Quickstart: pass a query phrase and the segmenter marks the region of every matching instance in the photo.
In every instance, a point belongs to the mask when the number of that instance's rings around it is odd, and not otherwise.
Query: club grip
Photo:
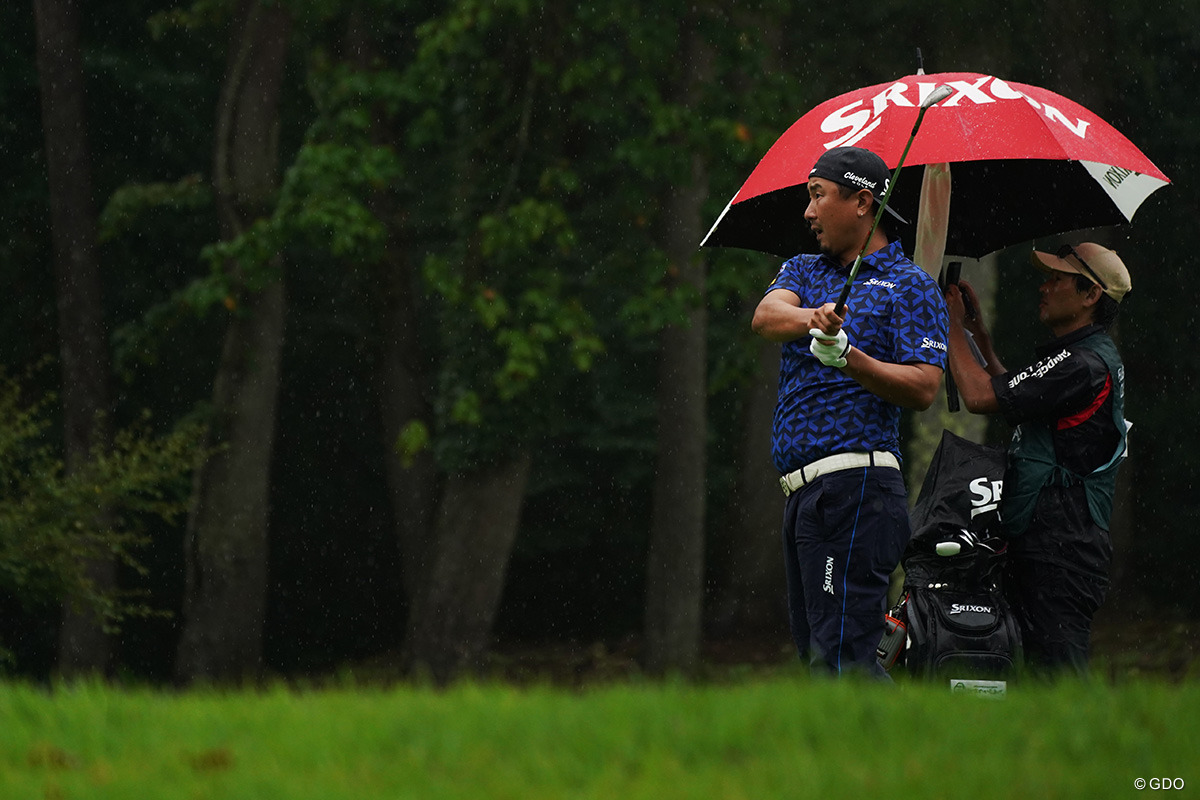
[[[845,307],[851,288],[851,284],[847,281],[835,306],[834,312],[838,317],[843,316]]]

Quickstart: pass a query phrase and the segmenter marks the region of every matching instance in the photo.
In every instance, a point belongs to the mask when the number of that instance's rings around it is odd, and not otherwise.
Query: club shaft
[[[835,308],[836,316],[842,316],[851,288],[867,249],[875,233],[897,181],[902,167],[928,108],[946,95],[939,89],[920,107],[917,118],[898,163],[892,175],[887,189],[879,204],[873,223],[861,249],[855,260]]]

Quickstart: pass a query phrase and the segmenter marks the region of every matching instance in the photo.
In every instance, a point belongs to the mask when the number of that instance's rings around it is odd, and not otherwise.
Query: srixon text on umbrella
[[[826,133],[835,134],[846,132],[824,144],[826,148],[855,144],[879,125],[881,113],[890,105],[908,107],[917,107],[941,84],[924,82],[912,84],[898,81],[872,98],[870,108],[865,107],[862,100],[855,101],[833,112],[822,121],[821,130]],[[953,107],[963,103],[983,104],[1004,101],[1024,100],[1052,121],[1061,124],[1081,139],[1085,138],[1089,122],[1077,118],[1072,121],[1055,107],[1038,101],[1015,89],[1001,79],[990,76],[984,76],[975,81],[949,81],[945,83],[956,92],[939,105],[944,108]]]

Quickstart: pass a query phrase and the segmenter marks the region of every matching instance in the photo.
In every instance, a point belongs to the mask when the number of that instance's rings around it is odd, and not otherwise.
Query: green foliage
[[[398,163],[387,148],[362,148],[350,143],[310,142],[301,149],[294,163],[286,172],[279,198],[272,216],[255,221],[245,232],[231,240],[211,244],[201,253],[212,269],[208,278],[194,284],[188,292],[193,304],[201,311],[240,293],[258,291],[279,277],[276,259],[287,247],[318,248],[337,258],[354,257],[371,261],[379,258],[386,235],[385,227],[366,205],[369,194],[398,177]]]
[[[0,589],[30,607],[53,603],[71,603],[114,625],[130,615],[150,612],[142,602],[93,584],[86,569],[89,562],[110,558],[139,571],[136,549],[145,542],[144,526],[152,517],[172,521],[185,509],[188,488],[187,479],[199,451],[203,428],[197,423],[184,423],[164,435],[151,434],[148,421],[117,433],[110,452],[96,452],[86,463],[67,473],[54,448],[47,444],[53,396],[25,404],[17,381],[0,375]]]
[[[372,78],[383,92],[372,108],[378,119],[398,125],[397,145],[406,155],[404,179],[392,189],[406,213],[405,235],[425,245],[421,260],[425,307],[437,325],[432,340],[438,352],[433,444],[447,467],[510,448],[512,442],[550,433],[545,424],[553,398],[578,372],[589,370],[605,349],[583,289],[588,270],[577,226],[582,181],[573,161],[564,154],[563,125],[568,120],[545,114],[546,105],[556,102],[551,80],[557,71],[556,19],[535,4],[459,2],[416,26],[414,55],[402,75]]]
[[[211,189],[203,181],[200,175],[194,174],[185,177],[174,183],[127,184],[113,193],[98,218],[98,236],[101,243],[114,239],[129,232],[136,227],[147,213],[157,209],[190,210],[210,207],[212,203]]]
[[[500,400],[508,402],[523,394],[551,363],[551,348],[560,341],[566,345],[570,366],[586,372],[604,348],[580,299],[567,296],[569,282],[558,267],[557,259],[571,257],[577,241],[563,208],[559,204],[529,197],[498,214],[487,214],[479,220],[480,254],[488,273],[520,292],[511,302],[490,286],[479,286],[470,301],[477,323],[492,333],[501,358],[492,379]]]
[[[394,447],[395,451],[401,458],[403,465],[407,468],[412,466],[417,455],[428,448],[430,441],[430,433],[426,424],[419,420],[412,420],[405,425],[398,434]]]
[[[257,220],[232,240],[213,242],[203,249],[200,256],[210,267],[207,275],[195,280],[179,293],[179,299],[201,314],[219,305],[236,312],[241,294],[256,292],[280,278],[278,257],[289,248],[320,252],[338,260],[374,262],[380,259],[387,236],[386,227],[369,206],[373,197],[403,177],[402,166],[393,149],[370,143],[370,104],[378,87],[390,88],[394,83],[383,80],[365,81],[358,74],[341,68],[322,70],[318,61],[311,87],[321,115],[311,126],[305,141],[286,171],[271,214]]]
[[[235,8],[235,3],[230,0],[193,0],[178,7],[154,13],[149,19],[147,24],[150,34],[157,39],[165,37],[169,32],[176,31],[193,32],[197,30],[211,28],[228,21]]]

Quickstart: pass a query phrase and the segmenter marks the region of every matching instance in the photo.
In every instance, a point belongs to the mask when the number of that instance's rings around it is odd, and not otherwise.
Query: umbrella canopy
[[[770,148],[710,230],[702,245],[746,248],[785,257],[815,250],[816,244],[802,215],[808,203],[807,175],[820,154],[833,147],[851,145],[872,149],[894,170],[911,132],[922,100],[944,83],[955,91],[948,99],[930,108],[915,139],[889,203],[907,220],[917,219],[921,185],[920,175],[907,174],[927,164],[950,163],[953,176],[953,200],[946,233],[946,254],[977,258],[1009,245],[1059,233],[1127,222],[1150,193],[1170,182],[1166,175],[1123,135],[1085,107],[1051,91],[976,73],[942,73],[912,76],[854,91],[826,101],[796,121]],[[915,229],[910,225],[899,231],[907,252],[913,252]]]

